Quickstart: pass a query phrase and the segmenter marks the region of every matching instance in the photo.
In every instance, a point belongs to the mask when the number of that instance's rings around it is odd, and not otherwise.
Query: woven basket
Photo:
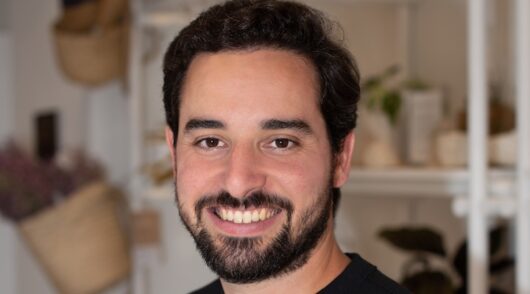
[[[97,2],[93,1],[85,1],[77,5],[71,7],[65,8],[61,17],[58,21],[56,25],[60,28],[64,30],[75,31],[87,31],[91,29],[96,23],[98,15],[98,6]]]
[[[102,183],[96,183],[90,185],[71,196],[63,203],[21,223],[20,230],[23,237],[60,293],[95,293],[108,287],[128,275],[130,271],[130,260],[128,254],[128,246],[123,229],[120,225],[118,215],[118,207],[114,190]]]
[[[128,11],[128,0],[98,0],[98,13],[96,19],[97,24],[103,27],[109,26],[114,24],[122,22],[126,16]]]
[[[124,76],[126,70],[128,41],[128,25],[125,23],[109,26],[88,32],[78,32],[62,29],[57,23],[53,29],[58,61],[61,68],[65,75],[72,80],[79,83],[90,86],[96,86],[120,77]]]

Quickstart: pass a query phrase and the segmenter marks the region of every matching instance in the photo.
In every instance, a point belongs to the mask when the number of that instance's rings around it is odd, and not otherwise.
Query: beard
[[[229,282],[241,284],[258,282],[267,279],[277,277],[295,270],[304,265],[310,257],[311,252],[316,246],[326,230],[333,205],[332,186],[329,182],[327,188],[321,193],[313,204],[301,213],[301,217],[298,220],[299,228],[293,227],[292,221],[293,205],[287,198],[258,191],[242,199],[236,198],[225,192],[221,192],[216,195],[206,196],[195,203],[195,210],[197,217],[196,225],[192,224],[189,216],[178,203],[178,196],[176,197],[180,216],[183,223],[194,239],[196,246],[209,268],[215,272],[221,278]],[[280,208],[286,212],[287,220],[278,233],[268,240],[263,237],[234,237],[219,235],[213,236],[202,224],[202,211],[206,208],[215,205],[219,205],[239,208],[258,207],[262,205]]]

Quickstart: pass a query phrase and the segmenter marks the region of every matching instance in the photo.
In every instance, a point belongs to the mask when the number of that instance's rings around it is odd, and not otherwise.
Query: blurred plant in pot
[[[58,189],[62,195],[66,197],[81,187],[87,184],[104,178],[104,169],[99,163],[88,157],[82,150],[70,150],[59,154],[55,160],[54,165],[57,176],[60,180],[58,184]]]
[[[43,268],[59,293],[100,293],[128,275],[131,267],[125,226],[127,219],[125,200],[122,194],[103,180],[103,170],[100,165],[87,157],[80,151],[62,153],[52,161],[46,162],[37,161],[11,143],[0,149],[0,214],[14,222],[21,236]]]
[[[489,137],[488,148],[489,164],[497,166],[514,166],[517,160],[517,152],[516,148],[517,144],[517,136],[515,131],[516,125],[516,114],[514,108],[503,99],[502,85],[498,82],[491,82],[490,85],[488,111],[488,123]],[[468,128],[468,111],[465,110],[459,113],[458,122],[458,129],[463,132],[467,132]]]
[[[490,91],[488,109],[488,129],[490,135],[496,135],[512,131],[515,127],[515,112],[513,108],[503,101],[501,87],[498,83],[490,83],[489,87]],[[467,133],[468,125],[468,113],[467,109],[459,113],[458,122],[458,128]]]
[[[388,118],[391,123],[395,125],[397,121],[398,115],[401,105],[401,97],[398,89],[387,88],[387,81],[398,73],[400,69],[398,65],[393,65],[380,74],[369,78],[362,84],[362,91],[364,94],[365,103],[368,109],[373,111],[377,109],[381,110]]]
[[[9,143],[0,150],[0,213],[5,217],[17,223],[59,203],[74,191],[84,185],[103,177],[103,170],[99,165],[90,160],[79,151],[67,156],[63,155],[63,165],[52,162],[41,162],[32,158],[13,143]]]
[[[427,227],[402,227],[400,228],[386,228],[380,231],[379,235],[382,239],[395,247],[413,255],[403,266],[403,277],[400,283],[416,294],[428,293],[433,294],[440,294],[451,293],[462,294],[467,293],[468,282],[467,263],[467,240],[463,241],[451,259],[445,249],[443,236],[434,229]],[[490,264],[489,269],[491,279],[513,269],[514,265],[514,259],[506,253],[508,228],[503,223],[491,229],[489,233]],[[506,290],[491,282],[489,293],[494,294],[512,293],[510,290]],[[445,267],[434,267],[431,262],[434,257],[448,266]],[[453,281],[452,277],[453,273],[448,272],[447,268],[451,269],[459,278],[458,282]]]
[[[383,167],[396,166],[400,164],[397,147],[396,126],[398,119],[399,110],[401,106],[401,97],[397,88],[389,86],[391,80],[399,71],[399,66],[391,66],[380,74],[368,78],[361,86],[363,103],[360,105],[359,120],[360,132],[358,132],[360,145],[359,151],[361,163],[365,166],[372,167]]]

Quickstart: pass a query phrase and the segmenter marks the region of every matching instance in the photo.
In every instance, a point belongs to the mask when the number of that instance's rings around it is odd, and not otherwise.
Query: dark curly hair
[[[258,48],[272,48],[289,50],[304,56],[314,64],[320,79],[320,109],[325,121],[333,153],[340,152],[345,136],[356,126],[357,104],[360,94],[359,73],[354,61],[348,51],[332,39],[333,25],[319,12],[302,4],[285,1],[261,0],[235,0],[211,7],[180,32],[170,45],[165,56],[163,68],[164,72],[163,97],[167,123],[175,135],[178,131],[180,94],[188,67],[195,56],[203,52],[213,53],[222,51],[239,50]]]
[[[212,53],[224,51],[269,48],[288,50],[301,55],[311,61],[315,67],[320,81],[320,95],[319,99],[320,109],[325,121],[332,152],[336,154],[342,150],[344,140],[348,133],[355,128],[357,116],[357,103],[360,97],[359,72],[352,56],[340,43],[333,39],[334,30],[338,26],[330,21],[320,12],[297,2],[266,0],[233,0],[209,8],[182,30],[170,45],[165,55],[163,67],[164,74],[163,97],[167,123],[175,135],[174,145],[177,139],[181,90],[189,66],[195,56],[200,53]],[[338,201],[339,189],[334,189],[335,206]]]

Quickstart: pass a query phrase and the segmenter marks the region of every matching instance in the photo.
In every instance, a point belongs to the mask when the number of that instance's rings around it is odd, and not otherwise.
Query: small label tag
[[[133,216],[133,239],[134,243],[138,246],[157,246],[160,242],[160,218],[158,212],[154,210],[142,210],[144,211],[135,212]]]

